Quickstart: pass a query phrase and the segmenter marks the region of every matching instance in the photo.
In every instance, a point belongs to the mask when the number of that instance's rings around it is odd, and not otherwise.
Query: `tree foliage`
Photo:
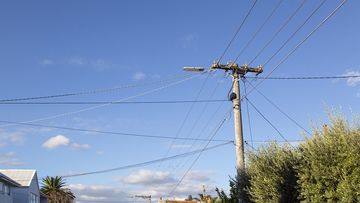
[[[338,116],[334,116],[329,118],[331,122],[329,126],[324,125],[323,128],[315,130],[314,135],[299,147],[302,157],[298,170],[299,185],[302,202],[360,202],[360,129],[358,125],[351,125],[342,117]]]
[[[271,143],[262,147],[248,155],[247,176],[247,181],[238,179],[230,179],[230,195],[229,202],[234,203],[238,203],[239,192],[241,187],[244,187],[238,183],[247,184],[247,191],[250,199],[245,202],[299,202],[303,203],[318,202],[360,202],[360,127],[357,121],[350,125],[343,116],[329,116],[329,124],[313,130],[313,135],[307,138],[299,146],[292,148],[287,145],[280,145],[276,143]]]
[[[230,177],[229,185],[230,187],[230,195],[229,200],[228,198],[229,203],[247,203],[251,202],[250,197],[250,196],[247,189],[245,188],[248,188],[250,183],[249,181],[249,177],[247,173],[242,173],[244,174],[236,175],[234,178]],[[238,202],[241,198],[242,202]]]
[[[272,143],[259,149],[259,151],[249,154],[248,174],[250,177],[250,185],[248,189],[252,201],[257,202],[267,202],[286,203],[290,202],[294,203],[299,202],[298,200],[296,168],[299,162],[299,157],[298,153],[286,145],[282,146],[276,143]]]
[[[61,177],[58,176],[54,177],[50,177],[48,176],[44,178],[43,177],[41,191],[48,199],[48,203],[72,203],[75,198],[74,194],[72,193],[70,189],[66,188],[65,189],[66,184],[65,180]]]

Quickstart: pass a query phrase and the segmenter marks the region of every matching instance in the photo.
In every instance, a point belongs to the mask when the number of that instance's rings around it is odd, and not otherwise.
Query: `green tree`
[[[302,157],[298,170],[300,194],[302,202],[360,202],[360,128],[358,124],[350,125],[342,116],[330,116],[330,126],[325,125],[321,128],[315,130],[314,135],[299,146]]]
[[[239,176],[237,174],[234,178],[230,177],[229,183],[230,189],[230,195],[229,202],[232,203],[239,203],[239,199],[243,200],[243,202],[248,203],[253,202],[250,200],[250,196],[247,189],[250,186],[249,177],[247,173],[245,173]]]
[[[72,203],[75,198],[74,194],[72,193],[70,189],[66,188],[65,189],[66,184],[65,180],[61,177],[58,176],[54,177],[50,177],[48,176],[44,178],[43,177],[41,191],[48,199],[48,203]]]
[[[229,199],[228,197],[223,190],[219,190],[216,186],[215,191],[216,191],[218,196],[216,200],[219,200],[214,202],[225,203],[229,203]]]
[[[280,145],[276,143],[271,143],[263,147],[262,147],[257,151],[250,153],[248,157],[249,162],[248,167],[248,174],[250,178],[250,186],[247,188],[253,202],[259,202],[290,203],[288,202],[294,203],[299,202],[298,198],[297,175],[296,168],[299,162],[299,153],[287,145]]]

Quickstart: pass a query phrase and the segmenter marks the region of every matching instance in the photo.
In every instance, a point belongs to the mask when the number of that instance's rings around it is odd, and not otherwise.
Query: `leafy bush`
[[[322,129],[316,129],[313,136],[304,143],[299,146],[302,158],[298,170],[300,194],[302,202],[360,202],[360,129],[357,125],[352,126],[343,118],[339,116],[330,117],[331,124],[328,126],[324,125]]]
[[[287,145],[280,145],[276,143],[271,143],[262,147],[248,155],[248,163],[247,168],[246,181],[237,179],[230,179],[230,203],[238,203],[237,198],[240,190],[246,195],[243,199],[247,202],[289,202],[293,203],[300,202],[305,203],[309,202],[313,203],[334,202],[342,202],[351,203],[360,202],[360,127],[357,123],[349,124],[345,118],[337,115],[329,117],[330,122],[329,126],[325,125],[322,128],[314,129],[312,136],[305,139],[305,141],[296,148],[292,148]],[[238,183],[247,184],[245,192],[240,189],[244,187]]]
[[[294,203],[298,202],[297,178],[295,169],[299,162],[299,154],[288,146],[282,146],[275,143],[271,143],[268,145],[261,148],[256,152],[249,154],[248,174],[250,178],[250,186],[248,189],[252,201],[257,202],[275,202],[277,203],[282,202],[286,203],[290,202]]]

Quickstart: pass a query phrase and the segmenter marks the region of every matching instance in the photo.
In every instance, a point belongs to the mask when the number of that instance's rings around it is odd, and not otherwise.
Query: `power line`
[[[197,150],[196,150],[186,153],[176,155],[162,158],[144,162],[129,165],[113,168],[100,170],[73,174],[60,176],[63,177],[68,178],[75,177],[91,175],[105,173],[122,170],[150,165],[156,163],[174,159],[185,156],[187,156],[198,153],[203,153],[201,152],[207,151],[226,145],[233,143],[232,141],[230,142],[228,142]]]
[[[274,8],[270,14],[258,29],[253,35],[251,39],[248,42],[241,50],[237,56],[234,61],[235,64],[236,62],[243,53],[254,40],[256,37],[261,31],[267,23],[272,17],[280,6],[281,4],[284,0],[280,0]]]
[[[280,132],[270,120],[265,117],[263,113],[261,113],[261,111],[257,108],[256,107],[246,96],[245,98],[248,102],[256,111],[273,129],[283,138],[285,142],[286,142],[291,146],[290,142],[286,139],[284,135]]]
[[[180,126],[175,135],[175,137],[178,137],[183,129],[185,125],[185,124],[189,117],[195,105],[195,102],[193,102],[187,112]],[[210,77],[210,74],[208,74],[206,78],[203,82],[200,88],[195,97],[195,101],[198,100],[207,82],[209,77]],[[164,156],[168,156],[168,155],[171,150],[174,143],[174,140],[172,140],[170,145]],[[161,164],[160,162],[159,167]]]
[[[167,88],[184,82],[197,77],[201,76],[201,74],[199,75],[195,75],[166,85],[150,90],[131,96],[117,100],[111,102],[121,102],[136,98],[142,96],[150,94],[161,90]],[[52,119],[60,117],[67,116],[83,112],[96,109],[110,105],[112,104],[110,103],[106,103],[108,104],[103,104],[89,107],[74,111],[58,114],[50,116],[22,122],[20,123],[30,123]],[[8,124],[6,125],[1,125],[0,127],[6,127],[15,124]]]
[[[220,62],[225,55],[228,50],[233,42],[236,38],[238,34],[242,28],[247,19],[254,8],[257,2],[257,0],[255,0],[250,8],[247,13],[243,20],[239,26],[231,39],[223,52],[217,62],[217,63],[221,63]]]
[[[298,12],[303,6],[305,4],[306,0],[303,0],[302,2],[292,14],[282,25],[275,33],[270,39],[262,48],[250,62],[249,65],[251,65],[263,52],[274,40],[278,35],[288,24],[292,19]]]
[[[303,130],[309,135],[312,134],[307,130],[294,119],[291,117],[285,112],[277,105],[273,102],[261,92],[252,84],[249,81],[245,80],[263,97],[263,98],[273,106],[281,113],[291,121],[297,126]]]
[[[64,97],[75,96],[87,95],[92,94],[105,93],[117,91],[129,88],[139,87],[142,86],[146,86],[154,84],[169,82],[170,81],[176,79],[189,77],[190,75],[186,75],[178,76],[158,81],[141,83],[139,84],[130,84],[124,85],[117,87],[109,88],[105,89],[89,90],[77,92],[59,94],[49,95],[40,96],[26,97],[12,98],[4,99],[0,99],[0,102],[6,102],[25,101],[32,100],[47,99]]]
[[[200,112],[195,120],[192,125],[189,132],[188,131],[187,135],[190,136],[194,130],[197,125],[198,127],[198,122],[199,122],[206,110],[208,106],[208,103],[204,104],[206,105],[203,105]],[[210,100],[213,97],[220,84],[219,81],[216,86],[213,89],[210,95]],[[191,149],[195,145],[195,141],[194,141],[190,148]],[[181,144],[181,145],[185,145],[186,143],[185,139]],[[200,137],[199,136],[199,134],[198,134],[196,138]],[[177,152],[178,154],[180,150],[181,152],[181,149]],[[178,166],[180,164],[179,162]]]
[[[276,142],[280,143],[285,142],[287,141],[277,140],[255,140],[252,142],[257,143],[263,143]],[[298,142],[302,142],[306,141],[301,139],[298,139],[294,140],[286,140],[291,143]],[[247,140],[246,142],[248,142]]]
[[[129,133],[124,132],[106,131],[92,129],[88,129],[69,127],[59,126],[49,125],[37,124],[27,123],[8,121],[0,120],[0,123],[12,124],[28,126],[37,127],[41,127],[48,128],[65,130],[83,132],[96,133],[103,134],[118,135],[134,137],[156,138],[161,139],[166,139],[187,140],[208,141],[208,139],[195,138],[187,137],[189,138],[180,137],[162,136],[145,134]],[[221,142],[228,142],[231,140],[214,140],[212,141]]]
[[[264,64],[265,67],[285,46],[301,29],[313,16],[324,4],[326,1],[327,0],[322,0],[322,1],[316,8],[306,19],[289,37],[276,51]]]
[[[227,99],[211,99],[207,100],[179,100],[159,101],[136,101],[128,102],[118,101],[120,102],[114,101],[116,102],[108,101],[67,101],[63,102],[59,101],[43,102],[0,102],[0,105],[74,105],[95,104],[113,104],[111,105],[118,104],[168,104],[174,104],[195,103],[217,103],[221,102],[228,101]]]
[[[284,57],[277,66],[275,66],[272,70],[267,76],[269,76],[283,63],[304,43],[305,42],[327,21],[344,5],[347,1],[348,0],[342,0],[342,1],[329,15],[308,34],[298,45]]]
[[[225,118],[220,122],[220,123],[216,130],[215,130],[213,134],[210,138],[209,140],[201,150],[198,154],[198,155],[194,160],[188,169],[184,174],[182,177],[170,192],[169,195],[170,197],[175,192],[178,187],[182,182],[189,172],[193,167],[195,164],[199,159],[202,154],[203,150],[207,148],[211,141],[215,136],[221,128],[225,122],[226,121],[229,119]]]
[[[254,146],[249,144],[248,141],[244,141],[245,144],[250,147],[253,151],[257,151],[257,150]]]
[[[328,21],[331,17],[335,15],[338,10],[348,1],[346,0],[342,0],[342,2],[327,16],[310,32],[307,36],[290,51],[275,67],[271,70],[269,74],[264,77],[260,82],[255,85],[255,87],[257,87],[262,83],[281,65],[293,54],[296,50],[310,38],[318,29]],[[254,88],[253,88],[247,93],[250,94],[253,90]],[[345,77],[343,76],[336,76],[339,77]]]
[[[195,138],[199,138],[204,133],[206,129],[214,119],[216,114],[217,114],[219,110],[220,110],[224,103],[223,103],[219,104],[219,105],[214,112],[209,118],[206,123],[203,127],[200,132]],[[181,168],[185,166],[192,158],[194,155],[190,156],[189,156],[181,166]],[[188,151],[193,147],[195,146],[196,142],[196,140],[193,140],[193,144],[192,142],[191,146]],[[179,166],[180,165],[176,166],[179,167]],[[174,170],[176,170],[175,168]]]
[[[209,118],[201,130],[197,135],[195,138],[200,138],[206,130],[212,121],[214,120],[215,116],[219,111],[223,105],[225,103],[220,103],[219,105],[213,113]],[[176,169],[182,168],[192,159],[194,155],[193,156],[189,156],[184,162],[183,160],[182,165],[180,161],[176,166],[176,168],[172,171],[178,170]],[[196,140],[193,140],[193,143],[192,141],[191,145],[187,151],[190,151],[194,146],[195,148]]]
[[[253,139],[252,128],[250,114],[249,109],[248,102],[246,99],[246,107],[247,115],[248,123],[250,138],[251,144],[253,147]],[[244,86],[245,95],[247,95],[246,79],[244,78],[242,78],[242,79]]]
[[[248,75],[246,78],[260,79],[269,80],[316,80],[333,79],[343,79],[356,78],[360,78],[360,75],[342,75],[338,76],[309,76],[291,77],[264,77],[258,76],[254,77],[252,76],[248,77]]]
[[[203,153],[204,151],[208,151],[214,149],[230,144],[231,144],[235,143],[231,141],[219,144],[213,146],[200,149],[185,153],[162,158],[133,164],[118,167],[100,170],[92,171],[81,173],[77,173],[65,175],[57,175],[64,178],[69,178],[83,176],[99,174],[106,173],[128,169],[141,167],[153,164],[160,162],[166,161],[192,155],[192,154]],[[24,180],[30,180],[28,179],[17,179],[17,181]],[[38,178],[39,181],[43,178]]]

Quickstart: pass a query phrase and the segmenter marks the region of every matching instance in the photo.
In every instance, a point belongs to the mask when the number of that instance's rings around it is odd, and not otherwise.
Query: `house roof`
[[[36,175],[36,170],[32,170],[14,169],[11,169],[7,170],[0,170],[0,174],[1,173],[15,181],[21,186],[25,187],[29,187],[31,183],[31,182]]]
[[[19,187],[21,185],[10,178],[5,175],[1,173],[0,174],[0,180],[1,180],[13,186]]]

